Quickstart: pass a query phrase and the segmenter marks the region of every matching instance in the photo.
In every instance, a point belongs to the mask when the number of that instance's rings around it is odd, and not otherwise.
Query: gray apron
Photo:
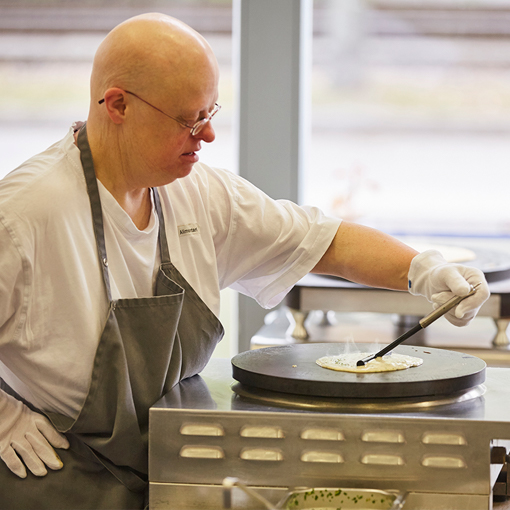
[[[77,138],[90,201],[98,254],[110,307],[95,357],[90,388],[77,420],[52,413],[45,413],[59,431],[65,433],[71,445],[69,450],[57,450],[65,467],[58,471],[48,470],[48,475],[40,478],[29,473],[26,479],[17,478],[0,460],[0,510],[81,510],[142,509],[147,501],[148,446],[148,409],[178,381],[197,374],[204,368],[223,333],[223,326],[170,261],[163,216],[157,190],[152,190],[160,227],[159,238],[161,264],[157,278],[154,297],[113,300],[111,294],[104,237],[101,204],[85,125]],[[12,394],[12,390],[3,383],[2,388]]]

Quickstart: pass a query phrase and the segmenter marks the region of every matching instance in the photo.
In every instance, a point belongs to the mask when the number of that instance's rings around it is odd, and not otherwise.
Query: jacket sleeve
[[[23,319],[27,316],[28,298],[27,293],[30,285],[29,266],[28,262],[23,260],[20,241],[0,213],[0,359],[2,358],[1,351],[8,344],[19,340],[23,324]]]
[[[330,245],[340,225],[340,220],[327,217],[318,208],[298,205],[288,200],[274,200],[247,181],[236,175],[225,175],[223,179],[231,181],[226,185],[230,188],[224,195],[230,206],[223,209],[229,213],[229,217],[223,220],[226,230],[220,253],[217,254],[221,288],[230,287],[257,300],[261,306],[269,308],[277,305],[294,284],[314,268]]]

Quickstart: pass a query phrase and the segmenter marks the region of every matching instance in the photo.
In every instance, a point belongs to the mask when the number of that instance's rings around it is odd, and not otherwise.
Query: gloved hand
[[[428,250],[418,255],[412,260],[408,276],[409,282],[409,292],[414,295],[421,295],[427,298],[437,308],[455,295],[464,296],[470,292],[470,287],[480,284],[475,293],[463,301],[444,316],[448,321],[457,326],[465,326],[473,319],[481,306],[488,299],[490,294],[487,283],[483,274],[479,269],[458,264],[448,263],[437,250]]]
[[[56,430],[46,417],[29,409],[25,404],[0,390],[0,457],[12,472],[21,478],[25,478],[27,474],[25,466],[36,476],[43,476],[47,474],[46,466],[54,470],[62,468],[63,464],[52,447],[61,448],[68,448],[69,444],[67,439]]]

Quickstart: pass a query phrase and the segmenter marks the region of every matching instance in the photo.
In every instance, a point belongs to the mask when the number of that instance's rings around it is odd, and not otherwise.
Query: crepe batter
[[[379,372],[387,372],[401,370],[421,365],[423,361],[423,359],[406,355],[393,353],[380,357],[374,359],[368,362],[363,366],[357,366],[357,361],[366,358],[373,353],[346,353],[338,355],[322,357],[316,360],[316,363],[323,368],[339,371],[348,372],[374,373]]]

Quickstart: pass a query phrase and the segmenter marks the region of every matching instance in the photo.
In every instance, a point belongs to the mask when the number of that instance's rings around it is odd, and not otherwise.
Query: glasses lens
[[[210,120],[208,119],[203,119],[199,121],[192,127],[191,131],[191,135],[194,136],[200,133],[205,125]]]
[[[194,136],[200,133],[208,122],[211,121],[215,114],[220,110],[221,106],[217,104],[216,104],[214,109],[208,118],[205,118],[199,121],[192,127],[191,131],[191,135]]]

